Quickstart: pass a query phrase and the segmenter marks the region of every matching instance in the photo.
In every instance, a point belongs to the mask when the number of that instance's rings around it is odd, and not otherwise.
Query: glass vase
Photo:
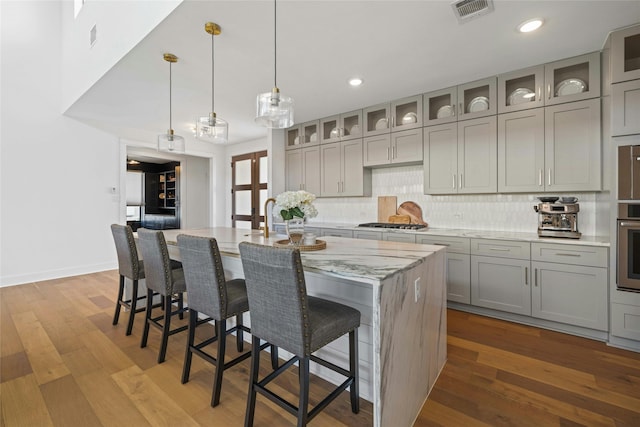
[[[286,233],[289,239],[289,244],[294,246],[298,246],[302,243],[302,239],[304,232],[304,222],[303,218],[294,217],[294,218],[289,220],[285,220]]]

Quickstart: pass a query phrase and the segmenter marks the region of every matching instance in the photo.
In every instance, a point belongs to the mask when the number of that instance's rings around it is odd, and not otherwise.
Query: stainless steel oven
[[[640,292],[640,203],[618,203],[618,210],[617,261],[617,288],[625,290],[630,290]]]

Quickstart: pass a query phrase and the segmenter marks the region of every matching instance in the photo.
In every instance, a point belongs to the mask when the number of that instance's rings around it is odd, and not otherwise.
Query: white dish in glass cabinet
[[[586,83],[583,80],[575,78],[571,78],[562,81],[556,86],[555,90],[556,96],[564,96],[581,93],[585,91],[587,87]]]
[[[356,125],[353,125],[350,130],[350,135],[360,134],[360,127],[357,123]]]
[[[517,105],[533,101],[535,100],[535,93],[531,90],[527,88],[516,88],[510,95],[508,99],[508,105]]]
[[[489,100],[487,97],[483,96],[479,96],[474,98],[469,102],[467,109],[469,113],[484,111],[489,109]]]
[[[338,129],[334,127],[330,132],[330,138],[335,138],[339,137],[339,133]]]
[[[436,118],[440,119],[441,118],[452,117],[453,115],[453,109],[451,105],[444,105],[438,109],[436,114]]]
[[[412,124],[417,122],[417,117],[416,113],[412,112],[409,112],[403,116],[402,121],[403,124]]]
[[[310,135],[310,142],[315,142],[317,139],[317,133],[315,132]]]
[[[375,130],[378,130],[387,129],[388,127],[386,118],[382,118],[378,120],[375,125]]]

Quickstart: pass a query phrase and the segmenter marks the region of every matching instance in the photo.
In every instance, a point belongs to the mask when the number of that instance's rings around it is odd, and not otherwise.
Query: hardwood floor
[[[29,426],[221,426],[243,426],[249,362],[244,362],[225,372],[220,407],[209,407],[214,368],[199,358],[194,356],[190,381],[184,385],[180,384],[185,334],[170,337],[166,363],[156,364],[160,333],[152,329],[147,349],[139,348],[144,315],[138,313],[132,336],[125,336],[127,313],[123,313],[117,326],[111,325],[117,290],[117,272],[112,271],[0,289],[0,395],[2,410],[0,427]],[[640,426],[640,354],[608,347],[603,343],[456,311],[448,310],[448,361],[415,425],[422,426]],[[312,421],[313,427],[370,426],[372,422],[372,404],[362,401],[360,414],[351,414],[348,396],[346,392]],[[293,417],[259,396],[255,426],[294,426]],[[295,370],[276,382],[277,391],[287,395],[288,390],[298,390]],[[323,381],[314,377],[310,400],[315,404],[329,386]],[[236,347],[231,343],[227,347],[232,358]]]

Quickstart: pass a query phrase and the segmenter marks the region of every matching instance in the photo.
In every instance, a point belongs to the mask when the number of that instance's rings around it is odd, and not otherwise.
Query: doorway
[[[234,156],[233,155],[231,164],[232,176],[232,227],[236,228],[255,229],[260,229],[264,224],[264,203],[268,197],[268,182],[267,150]]]

